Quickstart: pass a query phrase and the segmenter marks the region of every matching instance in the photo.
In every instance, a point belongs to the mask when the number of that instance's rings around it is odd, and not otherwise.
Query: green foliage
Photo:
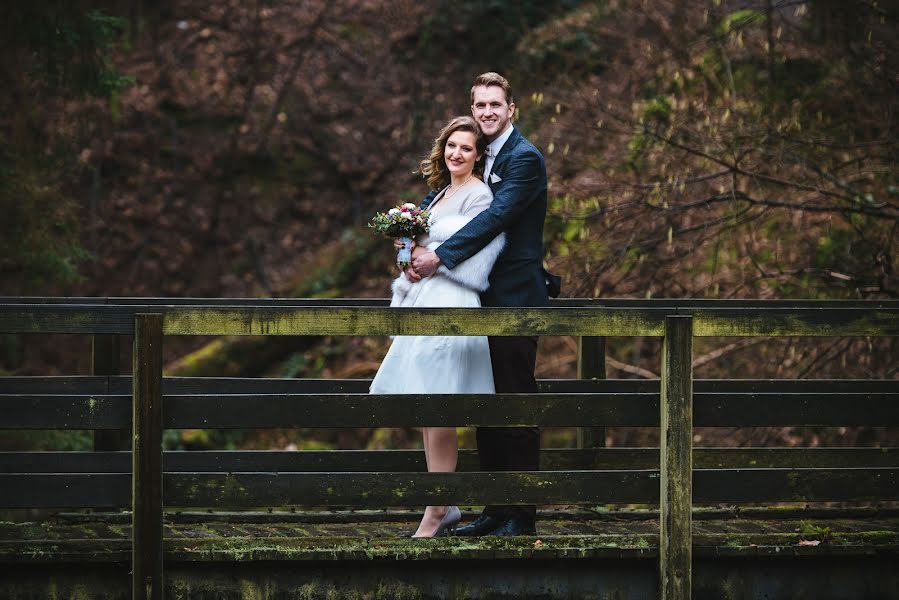
[[[21,280],[27,284],[50,281],[71,282],[79,279],[78,264],[90,257],[80,243],[79,205],[63,191],[79,174],[78,152],[72,133],[52,123],[57,104],[71,97],[108,96],[113,102],[120,91],[134,82],[134,78],[122,75],[113,68],[111,52],[122,31],[122,20],[93,8],[93,3],[84,1],[45,0],[32,2],[15,1],[0,5],[0,50],[7,59],[5,75],[8,95],[0,101],[0,109],[9,117],[0,127],[0,210],[4,216],[0,229],[0,270],[25,273]]]
[[[526,73],[532,85],[565,76],[570,79],[583,78],[592,74],[602,73],[609,61],[609,53],[604,40],[595,35],[595,31],[606,13],[605,7],[589,5],[572,11],[567,15],[559,19],[553,19],[529,32],[519,41],[516,54],[516,71]]]
[[[807,520],[800,521],[800,531],[803,536],[817,540],[823,543],[827,543],[833,536],[833,532],[831,528],[824,526],[817,525],[812,522]]]
[[[0,211],[5,216],[0,222],[0,269],[24,272],[29,280],[36,282],[51,281],[73,282],[79,279],[78,264],[89,258],[88,252],[82,247],[79,236],[80,230],[76,203],[66,197],[53,185],[54,169],[43,161],[29,162],[7,156],[7,169],[0,171]]]
[[[91,431],[35,430],[18,430],[16,431],[0,431],[0,450],[5,451],[86,451],[92,449],[93,438]]]
[[[733,12],[727,15],[721,20],[716,29],[717,35],[725,35],[729,33],[736,32],[756,24],[765,23],[766,17],[762,12],[756,10],[746,9]]]
[[[443,0],[435,6],[419,36],[415,57],[420,64],[442,64],[452,57],[470,64],[473,58],[482,57],[480,70],[488,65],[495,70],[516,63],[518,42],[524,34],[543,23],[582,4],[584,0],[464,0],[453,2]],[[447,50],[453,50],[448,56]]]
[[[0,10],[0,17],[7,22],[6,40],[1,45],[8,51],[26,51],[30,58],[23,67],[29,70],[29,76],[60,92],[103,96],[119,91],[134,83],[134,78],[119,74],[112,66],[109,51],[119,38],[124,27],[124,20],[91,8],[91,2],[58,1],[14,2]]]

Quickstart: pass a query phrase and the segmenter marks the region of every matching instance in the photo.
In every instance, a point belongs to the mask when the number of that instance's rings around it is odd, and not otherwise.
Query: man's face
[[[504,132],[510,125],[515,108],[514,103],[507,103],[503,89],[498,86],[477,86],[474,90],[473,102],[471,107],[472,115],[481,128],[487,139],[491,141]]]

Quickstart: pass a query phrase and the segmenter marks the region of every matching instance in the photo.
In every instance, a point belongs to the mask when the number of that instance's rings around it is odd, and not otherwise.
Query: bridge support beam
[[[691,580],[692,547],[691,528],[692,489],[692,317],[688,316],[666,316],[661,375],[661,446],[660,463],[661,475],[660,510],[660,599],[665,600],[688,600],[691,596]]]
[[[597,336],[579,336],[577,340],[577,378],[582,379],[606,379],[605,354],[606,350],[606,338]],[[576,431],[578,448],[592,448],[605,446],[605,427],[579,427]]]
[[[98,376],[117,376],[121,374],[119,365],[120,355],[120,336],[112,334],[93,334],[91,344],[91,374]],[[93,430],[93,450],[98,451],[117,451],[130,449],[128,430]]]
[[[132,442],[132,600],[163,600],[163,559],[162,548],[163,534],[162,493],[162,333],[163,318],[161,314],[136,314],[134,324],[132,395],[133,399]]]

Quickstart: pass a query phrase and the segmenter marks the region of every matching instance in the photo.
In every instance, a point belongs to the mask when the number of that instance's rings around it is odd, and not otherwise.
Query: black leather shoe
[[[535,523],[533,519],[528,519],[515,517],[511,517],[502,523],[493,530],[485,534],[491,536],[529,536],[536,535]]]
[[[469,524],[457,528],[455,534],[458,536],[478,536],[483,535],[494,530],[498,527],[503,524],[503,520],[493,516],[482,514]]]

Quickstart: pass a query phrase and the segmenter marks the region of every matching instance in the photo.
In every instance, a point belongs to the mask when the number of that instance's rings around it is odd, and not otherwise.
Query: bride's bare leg
[[[429,473],[431,470],[431,466],[429,446],[429,431],[431,428],[424,427],[420,429],[422,433],[423,439],[423,446],[425,455],[426,463],[426,467]]]
[[[457,430],[453,427],[429,427],[422,429],[427,463],[429,472],[454,472],[457,466],[458,446]],[[415,537],[423,536],[428,537],[433,536],[448,508],[445,504],[440,506],[428,506],[416,532]]]

